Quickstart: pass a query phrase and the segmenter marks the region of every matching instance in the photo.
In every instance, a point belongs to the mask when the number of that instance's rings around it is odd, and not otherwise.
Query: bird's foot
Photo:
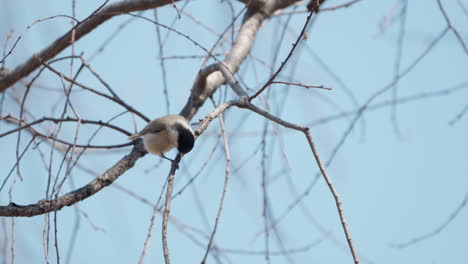
[[[171,161],[171,166],[175,167],[176,170],[180,168],[179,167],[178,163],[174,160],[167,157],[162,153],[161,152],[161,157],[167,160]]]

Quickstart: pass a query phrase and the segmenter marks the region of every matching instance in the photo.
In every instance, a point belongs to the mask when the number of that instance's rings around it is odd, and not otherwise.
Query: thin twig
[[[27,32],[33,26],[38,23],[52,19],[59,18],[67,18],[75,21],[76,22],[80,22],[74,18],[74,17],[66,15],[56,15],[48,17],[41,19],[39,19],[35,21],[26,27],[26,29],[20,34],[16,40],[13,45],[8,52],[9,53],[3,54],[3,58],[0,60],[0,64],[1,62],[3,64],[8,56],[10,56],[17,45],[22,38]]]
[[[212,149],[208,155],[205,161],[200,168],[180,190],[173,195],[172,199],[174,199],[178,196],[182,194],[186,188],[192,184],[201,174],[205,169],[209,163],[209,162],[212,158],[214,154],[218,148],[218,144],[219,144],[221,138],[221,134],[219,134],[214,145]]]
[[[29,123],[25,121],[15,117],[11,115],[3,116],[0,115],[0,120],[10,119],[15,121],[19,124],[26,124],[19,127],[5,132],[0,134],[0,138],[19,131],[20,130],[26,129],[37,124],[48,121],[56,123],[69,122],[79,122],[83,124],[92,124],[107,127],[113,129],[122,133],[129,137],[132,133],[128,131],[119,127],[105,122],[100,121],[66,117],[68,118],[63,118],[43,117],[37,120],[30,122]]]
[[[156,213],[160,211],[158,207],[163,195],[165,189],[168,182],[167,179],[166,179],[160,193],[156,203],[155,203],[153,207],[152,214],[150,222],[150,226],[149,226],[147,235],[142,252],[139,259],[138,264],[142,264],[144,263],[144,259],[146,252],[149,247],[151,243],[154,226]]]
[[[57,217],[57,211],[54,211],[54,244],[56,255],[56,263],[59,264],[60,264],[60,256],[59,252],[58,237]]]
[[[405,242],[398,243],[394,243],[390,244],[390,247],[401,249],[402,249],[407,247],[418,243],[435,236],[440,233],[457,217],[460,212],[464,209],[468,202],[468,193],[466,193],[465,196],[457,207],[448,217],[443,223],[433,230],[427,233],[413,238]]]
[[[105,94],[89,87],[80,83],[65,76],[61,73],[52,67],[47,63],[46,62],[42,62],[43,65],[48,69],[59,76],[60,77],[82,88],[100,96],[108,99],[117,103],[122,106],[130,112],[134,113],[140,117],[147,122],[151,121],[150,120],[150,119],[123,101],[118,98]]]
[[[397,40],[397,44],[396,57],[394,65],[394,70],[393,74],[395,79],[398,79],[399,73],[401,66],[402,57],[404,40],[405,36],[405,31],[407,12],[408,0],[401,0],[402,5],[400,26],[399,31],[398,39]],[[392,92],[392,98],[393,102],[391,110],[391,117],[390,117],[395,133],[401,138],[401,133],[398,125],[397,114],[396,101],[398,94],[398,80],[394,85]]]
[[[319,12],[322,12],[333,11],[349,7],[361,1],[362,0],[352,0],[352,1],[338,5],[329,7],[326,7],[320,8]],[[298,14],[309,13],[310,11],[306,9],[304,10],[296,10],[290,11],[278,12],[273,15],[277,16],[281,16],[294,14]]]
[[[312,85],[307,85],[299,83],[295,83],[282,81],[273,81],[270,83],[275,84],[275,83],[280,84],[284,84],[289,85],[298,86],[306,88],[315,88],[328,90],[332,90],[332,88],[326,87],[325,87],[322,85],[318,86]]]
[[[165,63],[164,59],[159,59],[161,71],[163,86],[163,93],[165,98],[166,106],[166,111],[168,115],[170,112],[170,104],[168,91],[167,76]],[[164,57],[164,53],[162,37],[161,35],[160,28],[157,24],[156,27],[155,25],[156,31],[158,46],[159,47],[158,52],[159,58],[163,58]],[[154,18],[156,23],[159,23],[159,21],[157,9],[154,9]],[[173,2],[174,6],[178,12],[179,12],[177,8]],[[179,14],[179,19],[180,17],[180,12]]]
[[[223,138],[225,154],[226,159],[225,172],[225,178],[222,195],[221,194],[220,202],[216,217],[214,226],[209,241],[205,254],[201,262],[203,264],[205,264],[213,242],[214,237],[216,233],[224,203],[225,196],[227,192],[228,181],[230,174],[230,163],[231,159],[230,156],[229,145],[226,131],[222,114],[218,118],[220,123],[221,131]],[[212,102],[216,105],[214,101]]]
[[[455,35],[463,49],[466,55],[468,55],[468,49],[463,39],[455,28],[451,23],[450,19],[442,5],[441,1],[439,0],[437,0],[438,6],[443,15],[444,18],[447,24],[450,29]]]
[[[450,121],[449,122],[448,124],[451,126],[452,126],[462,119],[462,118],[468,111],[468,104],[466,105],[465,105],[461,111]]]
[[[15,225],[15,218],[11,218],[11,248],[10,246],[11,254],[11,264],[14,264],[15,260],[15,242],[16,238]]]
[[[311,19],[312,15],[314,12],[314,10],[312,10],[307,17],[303,27],[295,42],[294,42],[292,47],[289,53],[281,64],[279,68],[277,70],[263,86],[253,95],[249,98],[249,101],[252,101],[254,99],[264,91],[267,87],[271,85],[272,81],[274,81],[274,80],[282,70],[286,64],[292,56],[293,53],[299,43],[303,38],[304,34]]]
[[[170,264],[170,260],[168,244],[167,239],[167,227],[169,219],[173,188],[176,169],[182,157],[183,156],[179,153],[176,158],[172,165],[168,176],[167,183],[167,188],[166,192],[162,223],[162,242],[164,259],[166,264]]]

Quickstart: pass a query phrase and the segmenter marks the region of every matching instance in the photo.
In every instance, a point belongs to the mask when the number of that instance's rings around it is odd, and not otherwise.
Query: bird
[[[195,139],[194,133],[191,128],[187,120],[182,115],[167,115],[162,117],[155,119],[150,122],[139,132],[128,137],[128,139],[132,140],[143,137],[143,143],[145,150],[162,158],[169,160],[174,164],[174,160],[168,158],[163,154],[175,148],[183,155],[184,155],[191,151],[194,145]]]

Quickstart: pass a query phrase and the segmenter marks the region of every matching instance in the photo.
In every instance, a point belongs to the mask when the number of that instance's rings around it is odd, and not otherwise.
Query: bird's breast
[[[171,135],[165,130],[157,133],[149,133],[145,135],[143,140],[144,146],[147,151],[156,155],[162,156],[161,155],[161,154],[169,151],[173,148],[177,146],[175,145],[173,139],[173,135]]]

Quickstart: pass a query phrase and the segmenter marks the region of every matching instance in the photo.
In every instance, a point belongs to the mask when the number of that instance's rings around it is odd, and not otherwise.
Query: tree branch
[[[23,206],[11,203],[7,206],[0,206],[0,216],[29,217],[37,215],[49,213],[49,212],[61,210],[63,207],[72,205],[91,196],[112,183],[121,175],[133,166],[138,159],[142,157],[147,153],[144,149],[142,142],[142,140],[138,140],[137,143],[129,154],[125,156],[103,174],[97,177],[89,183],[78,189],[52,200],[42,200],[37,203]]]
[[[71,40],[73,36],[75,42],[96,28],[101,24],[113,17],[123,13],[145,10],[162,6],[174,2],[171,0],[133,0],[129,1],[123,1],[110,4],[106,6],[80,22],[74,27],[62,36],[57,39],[47,47],[41,51],[32,55],[25,63],[18,65],[15,69],[6,72],[0,76],[0,93],[4,92],[9,87],[20,79],[25,77],[35,70],[40,66],[42,61],[47,61],[52,58],[72,44]]]

